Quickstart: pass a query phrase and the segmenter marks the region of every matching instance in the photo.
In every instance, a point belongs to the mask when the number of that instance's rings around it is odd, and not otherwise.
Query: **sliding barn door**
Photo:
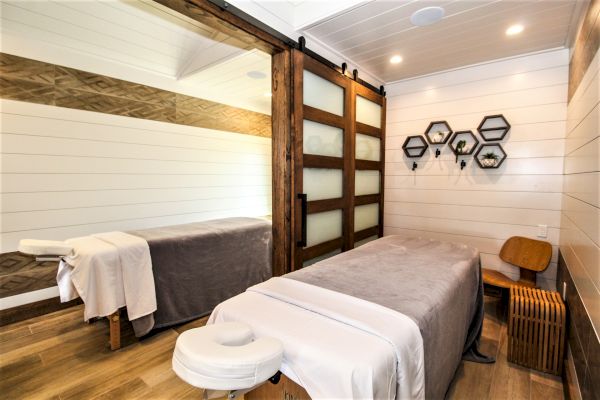
[[[355,247],[355,243],[382,235],[383,199],[382,195],[383,177],[384,120],[385,98],[299,51],[295,51],[293,56],[294,80],[294,117],[293,170],[294,198],[293,211],[294,261],[293,270]]]

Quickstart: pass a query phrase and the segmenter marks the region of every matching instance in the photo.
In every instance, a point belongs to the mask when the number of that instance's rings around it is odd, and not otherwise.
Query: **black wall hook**
[[[460,167],[461,165],[461,170],[465,168],[464,167],[466,166],[466,164],[465,160],[461,160]]]
[[[441,151],[438,147],[435,152],[435,158],[438,158],[440,156],[441,152]]]
[[[412,171],[414,171],[417,167],[417,163],[415,162],[413,162]]]

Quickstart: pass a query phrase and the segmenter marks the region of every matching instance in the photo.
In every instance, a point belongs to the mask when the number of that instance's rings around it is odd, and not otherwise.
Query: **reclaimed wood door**
[[[297,269],[328,257],[350,249],[366,240],[382,236],[384,151],[385,97],[361,85],[345,75],[323,64],[300,51],[293,51],[293,184],[294,188],[293,209],[293,269]]]

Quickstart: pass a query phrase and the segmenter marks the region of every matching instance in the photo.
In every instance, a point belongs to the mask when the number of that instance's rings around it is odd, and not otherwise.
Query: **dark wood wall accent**
[[[569,81],[568,100],[570,101],[577,89],[597,51],[600,45],[600,0],[592,0],[585,16],[580,30],[576,38],[569,67]]]
[[[567,282],[566,303],[569,316],[569,322],[568,341],[575,368],[576,379],[569,374],[564,374],[566,395],[569,396],[569,391],[579,389],[583,400],[593,399],[600,400],[600,341],[593,328],[592,323],[572,278],[565,260],[559,252],[557,279],[557,291],[562,293],[563,283]],[[591,0],[575,42],[569,67],[569,83],[568,98],[570,102],[597,52],[600,45],[600,0]],[[568,367],[563,369],[568,371]]]
[[[0,52],[0,98],[9,99],[138,118],[265,137],[271,137],[271,116],[206,100],[114,78],[65,67],[41,62]]]
[[[6,253],[0,254],[0,298],[6,297],[51,287],[56,285],[56,276],[58,263],[53,261],[37,262],[34,257],[17,252]]]
[[[565,303],[569,312],[568,341],[573,358],[577,379],[583,400],[600,399],[600,344],[592,326],[592,324],[573,281],[565,261],[559,251],[558,269],[557,274],[557,291],[562,294],[563,283],[567,284]],[[566,388],[573,386],[573,382],[566,382]]]

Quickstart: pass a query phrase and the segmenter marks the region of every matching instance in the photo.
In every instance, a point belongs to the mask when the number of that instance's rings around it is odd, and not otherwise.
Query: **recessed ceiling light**
[[[516,24],[511,26],[506,30],[506,35],[511,36],[516,35],[520,33],[524,30],[524,26],[520,24]]]
[[[260,71],[252,70],[254,71],[248,71],[246,75],[251,78],[254,79],[265,79],[267,75],[264,73]]]
[[[398,64],[402,62],[403,61],[402,57],[398,55],[395,55],[390,58],[390,63],[394,64]]]
[[[444,8],[435,6],[437,7],[426,7],[418,10],[413,13],[410,18],[412,24],[418,26],[425,26],[433,24],[439,21],[444,17],[445,13]]]

